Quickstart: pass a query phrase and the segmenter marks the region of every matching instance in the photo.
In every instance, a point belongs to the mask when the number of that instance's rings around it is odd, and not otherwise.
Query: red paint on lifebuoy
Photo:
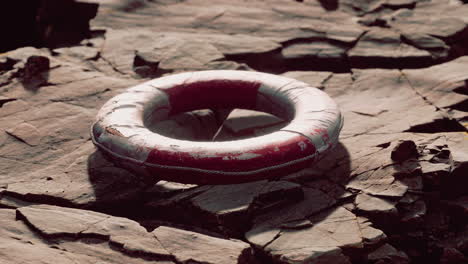
[[[186,83],[175,86],[165,91],[169,96],[171,108],[170,114],[176,114],[182,112],[190,111],[209,107],[213,109],[222,108],[242,108],[251,109],[255,108],[258,89],[261,84],[257,82],[224,80],[209,80],[190,83]]]
[[[182,149],[170,151],[165,150],[153,149],[149,154],[146,163],[151,164],[158,164],[168,166],[179,166],[182,164],[187,167],[198,168],[202,168],[206,170],[233,171],[251,171],[259,168],[278,165],[282,163],[288,162],[302,158],[302,157],[314,154],[316,150],[315,146],[305,137],[297,134],[296,136],[286,141],[256,149],[246,151],[209,153],[205,152],[187,152]]]

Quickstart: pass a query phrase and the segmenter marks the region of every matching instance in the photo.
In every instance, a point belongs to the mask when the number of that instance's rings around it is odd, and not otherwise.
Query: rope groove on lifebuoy
[[[131,88],[109,100],[98,113],[97,120],[92,126],[91,137],[95,145],[101,150],[118,166],[126,168],[139,174],[143,174],[166,180],[186,183],[209,184],[226,184],[246,182],[277,177],[306,167],[330,150],[337,143],[343,120],[338,107],[328,95],[318,89],[296,80],[266,73],[239,71],[220,70],[183,73],[155,79]],[[232,141],[218,142],[197,142],[170,138],[150,131],[147,127],[150,123],[163,120],[174,114],[204,108],[242,108],[267,112],[290,121],[288,125],[278,131],[258,137]]]

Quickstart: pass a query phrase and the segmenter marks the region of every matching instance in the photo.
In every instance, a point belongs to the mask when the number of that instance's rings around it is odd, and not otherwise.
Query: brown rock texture
[[[299,1],[271,0],[259,1],[149,0],[63,1],[62,13],[71,13],[69,17],[58,16],[50,4],[55,1],[39,0],[17,18],[39,13],[41,42],[31,43],[19,38],[16,46],[6,42],[0,55],[0,263],[211,263],[215,264],[234,263],[342,263],[351,264],[430,263],[468,263],[468,3],[457,0],[371,0]],[[338,146],[318,163],[301,171],[272,180],[232,185],[201,186],[163,181],[155,183],[113,165],[91,144],[89,130],[99,108],[109,99],[129,87],[150,79],[174,73],[208,69],[264,71],[295,78],[325,91],[338,103],[346,119]],[[200,109],[151,125],[151,131],[182,139],[205,141],[223,141],[263,135],[285,126],[289,122],[266,113],[242,109]]]

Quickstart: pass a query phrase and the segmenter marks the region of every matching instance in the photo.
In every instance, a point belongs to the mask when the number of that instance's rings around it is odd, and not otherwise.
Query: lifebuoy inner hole
[[[269,91],[263,87],[263,92],[259,89],[263,84],[257,82],[238,80],[210,80],[208,81],[199,81],[177,85],[164,91],[169,101],[170,107],[158,107],[157,103],[151,105],[145,108],[144,115],[144,123],[146,127],[151,127],[156,122],[164,120],[181,113],[204,109],[232,109],[236,108],[253,110],[268,113],[287,121],[291,121],[295,113],[294,102],[284,93],[275,90]]]
[[[165,91],[171,108],[164,109],[158,108],[156,104],[151,107],[155,109],[146,109],[145,113],[151,113],[145,117],[145,126],[154,132],[173,138],[202,141],[213,140],[209,136],[215,134],[223,123],[218,123],[214,133],[212,124],[207,124],[205,136],[195,137],[188,132],[174,131],[185,119],[190,118],[190,112],[203,109],[211,109],[215,111],[218,109],[232,109],[236,108],[252,110],[268,113],[286,121],[291,121],[294,114],[294,105],[287,95],[277,91],[268,93],[263,93],[260,91],[261,83],[257,82],[238,80],[210,80],[179,84]],[[172,124],[172,128],[169,122],[163,123],[170,118],[178,124]],[[201,128],[193,127],[194,131]],[[244,137],[241,132],[240,138],[246,138]],[[260,131],[256,136],[262,135]]]
[[[238,140],[265,135],[276,131],[286,126],[289,122],[268,113],[243,109],[233,109],[232,114],[221,117],[216,109],[203,109],[193,111],[180,113],[176,115],[172,115],[167,119],[148,124],[147,128],[153,132],[168,137],[182,140],[199,141],[227,141]]]

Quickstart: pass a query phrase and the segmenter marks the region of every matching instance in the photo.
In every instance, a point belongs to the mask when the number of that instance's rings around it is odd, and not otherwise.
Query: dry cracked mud
[[[24,38],[14,47],[4,44],[0,62],[0,263],[211,263],[351,263],[356,264],[427,263],[460,264],[468,261],[468,3],[456,0],[307,0],[301,1],[269,0],[259,1],[149,0],[63,1],[87,11],[85,16],[56,19],[47,0],[33,1],[42,8],[38,18],[49,33],[29,42]],[[338,103],[346,119],[338,146],[317,164],[296,173],[273,180],[233,185],[201,186],[162,181],[153,185],[106,160],[90,141],[89,128],[99,108],[110,98],[128,87],[166,74],[205,69],[257,70],[293,77],[325,91]],[[229,140],[262,135],[284,126],[287,122],[265,113],[238,109],[217,109],[184,113],[154,125],[151,129],[160,133],[190,140]],[[74,20],[68,28],[61,22]]]

